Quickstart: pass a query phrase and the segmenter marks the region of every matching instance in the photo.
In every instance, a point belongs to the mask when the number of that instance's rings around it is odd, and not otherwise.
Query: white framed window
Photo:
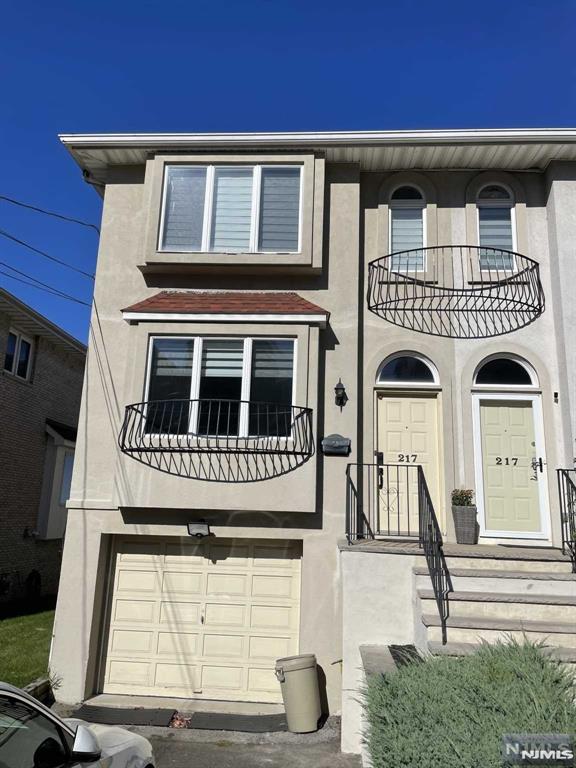
[[[509,189],[499,184],[489,184],[482,187],[478,194],[476,203],[477,209],[478,242],[480,246],[480,270],[485,271],[513,271],[515,267],[514,260],[514,253],[516,249],[516,229],[514,197]]]
[[[425,270],[425,255],[423,250],[426,246],[426,202],[424,196],[420,190],[413,186],[404,185],[399,187],[392,192],[389,203],[389,233],[390,251],[392,255],[392,269],[399,272],[420,271]]]
[[[33,344],[32,339],[14,330],[9,330],[4,361],[4,370],[9,373],[23,380],[28,380],[31,372],[32,362]]]
[[[172,252],[257,253],[296,253],[301,251],[301,233],[303,178],[302,165],[179,165],[165,166],[158,250]]]
[[[178,435],[192,432],[200,436],[261,437],[289,437],[291,431],[292,407],[294,403],[296,339],[271,337],[217,337],[155,336],[150,338],[149,359],[146,381],[146,433]]]

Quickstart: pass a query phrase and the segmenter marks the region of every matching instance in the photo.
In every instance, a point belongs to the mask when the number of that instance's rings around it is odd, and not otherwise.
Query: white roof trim
[[[218,133],[130,133],[108,134],[60,134],[59,138],[63,144],[70,148],[93,147],[129,146],[133,147],[227,145],[298,144],[324,146],[332,144],[390,144],[415,143],[446,143],[567,142],[576,141],[576,128],[524,128],[520,129],[475,129],[453,130],[386,131],[288,132]]]
[[[258,313],[254,314],[240,313],[189,313],[137,312],[125,311],[122,318],[129,322],[155,321],[162,322],[225,322],[248,323],[281,323],[304,324],[316,324],[324,328],[327,322],[327,313],[304,313],[300,314],[288,313],[274,313],[268,314]]]

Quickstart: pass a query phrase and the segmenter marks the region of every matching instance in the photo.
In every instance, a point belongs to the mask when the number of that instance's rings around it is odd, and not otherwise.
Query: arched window
[[[478,367],[474,381],[475,385],[494,386],[500,387],[517,386],[525,387],[528,386],[535,386],[538,384],[536,375],[532,368],[525,362],[509,357],[495,357],[484,362]]]
[[[511,192],[502,185],[490,184],[481,188],[477,197],[478,225],[478,233],[480,249],[480,268],[485,271],[496,270],[512,271],[514,267],[514,258],[512,253],[502,253],[516,250],[516,240],[514,206],[514,199]]]
[[[424,254],[422,250],[425,246],[425,216],[426,202],[421,191],[413,186],[404,185],[397,188],[392,192],[389,203],[390,213],[390,252],[397,255],[392,257],[391,269],[401,272],[414,271],[422,271],[424,267]]]
[[[413,385],[431,385],[438,384],[438,375],[431,363],[421,356],[412,354],[397,354],[387,359],[381,367],[377,379],[378,383],[400,386]]]

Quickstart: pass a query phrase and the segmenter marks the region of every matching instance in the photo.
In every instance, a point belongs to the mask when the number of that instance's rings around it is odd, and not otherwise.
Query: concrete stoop
[[[571,563],[561,552],[547,550],[544,556],[533,550],[526,550],[513,557],[500,558],[452,557],[447,558],[454,591],[449,594],[449,617],[447,621],[447,645],[442,645],[442,629],[427,568],[419,565],[413,569],[421,610],[422,621],[426,629],[428,650],[432,653],[459,656],[472,652],[482,642],[494,642],[508,638],[544,643],[552,656],[567,663],[576,664],[576,574],[572,573]]]

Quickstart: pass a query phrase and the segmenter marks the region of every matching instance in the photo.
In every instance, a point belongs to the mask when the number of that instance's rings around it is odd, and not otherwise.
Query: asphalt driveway
[[[355,756],[343,755],[339,752],[337,739],[313,744],[299,743],[295,744],[279,743],[241,743],[224,738],[218,741],[178,740],[170,737],[150,736],[156,759],[156,768],[360,768],[360,759]]]

